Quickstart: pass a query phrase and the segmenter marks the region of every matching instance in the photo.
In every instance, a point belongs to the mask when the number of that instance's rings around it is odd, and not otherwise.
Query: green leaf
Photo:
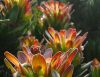
[[[12,20],[12,21],[16,21],[17,19],[18,14],[19,10],[18,6],[16,4],[11,10],[8,15],[8,18]]]

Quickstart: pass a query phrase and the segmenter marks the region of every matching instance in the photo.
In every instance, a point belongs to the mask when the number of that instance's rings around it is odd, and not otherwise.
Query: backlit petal
[[[10,69],[12,73],[15,73],[16,71],[14,68],[6,58],[5,57],[4,61],[6,65],[8,68],[9,69]]]
[[[42,75],[46,75],[47,72],[47,68],[45,59],[41,54],[37,54],[33,56],[32,61],[32,65],[34,72],[39,74]]]
[[[52,28],[50,27],[49,26],[48,31],[53,38],[54,38],[55,32],[56,31]]]
[[[53,51],[52,48],[48,48],[48,50],[47,48],[44,54],[44,57],[47,58],[52,58]]]
[[[16,66],[19,67],[19,62],[17,58],[13,55],[7,51],[4,53],[4,54],[9,61]]]
[[[62,77],[72,77],[74,68],[73,65],[71,65],[63,72],[62,76],[63,75]]]
[[[71,65],[72,61],[77,53],[79,51],[76,49],[68,56],[67,61],[66,59],[64,63],[62,63],[62,64],[59,69],[58,69],[60,73],[64,73],[62,72]]]
[[[59,52],[58,52],[52,57],[51,64],[51,69],[56,69],[58,66],[59,59],[62,53],[60,50]]]
[[[21,62],[19,63],[23,63],[27,62],[27,60],[25,54],[21,51],[20,50],[17,54],[18,60]]]

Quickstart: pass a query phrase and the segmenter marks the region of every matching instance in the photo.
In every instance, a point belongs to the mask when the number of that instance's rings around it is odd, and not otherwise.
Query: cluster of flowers
[[[77,56],[82,57],[82,52],[83,48],[81,48],[82,46],[83,41],[86,39],[87,35],[87,33],[86,32],[83,36],[79,36],[79,32],[77,33],[75,28],[70,28],[67,30],[64,29],[59,32],[50,27],[49,26],[48,31],[46,31],[48,38],[45,38],[47,42],[45,45],[39,43],[37,39],[31,35],[27,35],[27,36],[22,38],[21,43],[22,51],[18,51],[17,56],[17,58],[13,55],[7,51],[3,54],[7,57],[4,60],[7,67],[10,69],[14,76],[29,77],[61,77],[72,77],[74,68],[74,64],[73,66],[72,62],[77,54],[80,54]],[[14,67],[10,64],[12,63],[14,66]]]
[[[16,58],[14,55],[7,51],[4,52],[5,57],[4,61],[6,65],[11,71],[13,75],[13,77],[72,77],[73,75],[74,67],[75,67],[80,64],[84,57],[83,58],[83,53],[84,47],[86,43],[84,42],[87,36],[88,32],[87,32],[82,35],[81,36],[81,31],[79,31],[77,32],[76,28],[71,27],[73,28],[64,29],[64,25],[70,21],[71,17],[71,13],[72,5],[70,4],[66,4],[62,2],[56,1],[50,0],[52,1],[45,2],[41,5],[35,7],[40,10],[43,14],[42,18],[41,16],[42,21],[47,20],[48,24],[50,25],[46,31],[45,29],[45,34],[42,42],[39,42],[35,37],[30,34],[29,34],[21,39],[20,43],[21,51],[18,51],[17,56]],[[8,10],[7,12],[11,11],[11,9],[15,7],[15,5],[19,6],[18,8],[22,10],[23,9],[24,9],[24,13],[23,11],[25,17],[30,19],[30,18],[32,14],[30,3],[32,2],[28,0],[4,0],[6,7]],[[100,64],[95,58],[92,63],[92,71],[94,76],[94,70],[95,70],[99,69],[97,68]],[[56,29],[55,26],[58,26],[59,25],[63,26],[59,28],[62,28],[58,31],[54,29]],[[2,13],[5,14],[5,11],[2,10]],[[23,7],[25,8],[22,8]],[[43,42],[44,41],[46,42]]]

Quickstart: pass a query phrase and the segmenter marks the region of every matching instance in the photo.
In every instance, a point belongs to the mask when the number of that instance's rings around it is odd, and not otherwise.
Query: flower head
[[[69,22],[71,17],[70,18],[70,14],[72,7],[72,5],[63,3],[64,2],[54,1],[55,0],[51,1],[45,2],[40,6],[37,6],[38,9],[42,12],[43,12],[43,15],[45,15],[45,18],[49,24],[51,26],[55,27],[55,25],[62,25],[60,26],[64,25]],[[62,28],[61,26],[60,28]]]
[[[49,51],[47,50],[49,49],[46,50],[46,48],[42,43],[41,41],[41,43],[37,40],[39,39],[37,39],[29,33],[29,34],[21,38],[20,42],[20,46],[23,48],[27,48],[25,49],[29,51],[33,54],[41,53],[42,55],[45,51]]]
[[[71,48],[78,48],[79,51],[82,50],[81,47],[83,43],[86,38],[88,33],[86,32],[84,35],[80,36],[79,35],[81,31],[77,32],[75,28],[70,28],[67,30],[63,29],[59,31],[59,32],[55,30],[51,27],[49,27],[47,32],[46,30],[46,35],[48,36],[49,40],[47,40],[47,46],[53,48],[55,50],[60,51],[58,50],[63,51],[65,51]]]
[[[99,71],[100,73],[100,62],[95,58],[92,63],[91,67],[91,71],[92,77],[99,77],[100,75]]]
[[[3,54],[5,55],[7,59],[4,60],[6,65],[11,71],[13,74],[13,75],[17,74],[15,75],[23,76],[34,77],[38,76],[47,77],[54,77],[53,75],[54,73],[59,75],[57,77],[61,76],[62,77],[70,77],[68,76],[72,77],[73,71],[73,65],[71,63],[73,59],[77,53],[77,49],[76,49],[70,54],[67,53],[71,50],[64,52],[66,53],[59,52],[61,51],[57,52],[54,56],[50,56],[49,57],[51,51],[47,51],[45,54],[45,55],[43,55],[39,53],[34,55],[32,54],[30,58],[30,54],[29,56],[28,52],[25,51],[21,52],[22,51],[18,52],[18,58],[17,58],[13,55],[7,51]],[[48,55],[46,58],[45,56],[46,54]],[[12,63],[14,66],[14,67],[10,64]],[[48,54],[49,52],[49,55]]]
[[[46,36],[47,34],[48,38],[49,39],[45,38],[47,41],[47,47],[52,48],[54,51],[55,54],[57,51],[61,51],[65,52],[70,49],[74,49],[77,48],[79,52],[73,62],[75,66],[76,66],[81,63],[81,62],[83,59],[83,52],[82,52],[84,49],[83,41],[84,42],[86,38],[88,33],[87,32],[81,36],[78,35],[82,32],[81,31],[77,32],[75,28],[70,28],[67,30],[63,29],[59,31],[59,32],[55,30],[51,27],[50,26],[46,32]]]

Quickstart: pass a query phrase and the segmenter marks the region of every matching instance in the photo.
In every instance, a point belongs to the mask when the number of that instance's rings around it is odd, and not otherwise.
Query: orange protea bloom
[[[38,41],[38,39],[37,39],[33,36],[30,34],[28,34],[28,35],[21,38],[20,42],[20,46],[23,47],[23,46],[28,47],[35,46],[39,46],[40,45]]]
[[[21,52],[22,51],[18,52],[18,59],[13,55],[7,51],[3,54],[5,55],[7,59],[4,60],[6,65],[11,71],[13,74],[13,76],[17,75],[15,76],[26,77],[41,77],[39,76],[44,77],[55,77],[56,74],[56,77],[72,77],[73,71],[73,65],[71,63],[77,53],[77,49],[76,49],[74,50],[73,51],[73,52],[69,54],[67,53],[71,50],[69,50],[64,53],[60,52],[60,51],[55,54],[54,56],[49,56],[51,55],[50,52],[52,51],[47,51],[45,54],[45,55],[40,54],[40,53],[33,55],[33,54],[30,56],[27,51],[23,50],[25,51]],[[14,68],[11,64],[11,63],[14,64]]]
[[[71,17],[70,18],[70,14],[72,7],[72,5],[63,3],[63,2],[56,1],[52,0],[53,1],[44,2],[43,5],[39,6],[36,7],[39,9],[42,13],[43,11],[43,13],[45,16],[44,20],[45,18],[49,24],[50,25],[54,27],[56,25],[62,25],[60,26],[64,25],[69,22]],[[61,26],[61,28],[62,28],[62,27]]]
[[[99,60],[95,58],[95,60],[94,58],[91,65],[92,71],[95,70],[99,70],[100,72],[100,61]]]
[[[53,49],[59,51],[57,50],[65,51],[71,48],[79,48],[77,49],[81,50],[82,44],[86,38],[88,33],[86,32],[83,36],[79,36],[79,35],[81,32],[82,31],[77,32],[75,28],[70,28],[67,30],[63,29],[59,31],[59,32],[55,30],[51,27],[50,26],[46,32],[47,37],[48,35],[49,40],[45,39],[47,40],[47,46],[53,48]]]
[[[42,42],[39,42],[38,39],[37,39],[33,36],[30,34],[27,35],[21,38],[20,42],[20,46],[23,48],[24,46],[26,48],[34,54],[40,53],[43,54],[46,49],[44,45],[43,46]]]
[[[47,34],[48,38],[49,39],[45,38],[47,41],[47,47],[52,48],[54,51],[55,54],[57,51],[64,51],[65,52],[71,48],[72,50],[76,48],[78,49],[79,53],[78,53],[76,58],[75,58],[73,62],[76,67],[79,63],[80,64],[84,57],[83,56],[83,52],[82,52],[84,49],[85,43],[83,46],[83,43],[86,38],[88,33],[87,32],[81,36],[78,35],[82,32],[81,31],[77,32],[75,28],[70,28],[67,30],[63,29],[59,31],[59,32],[55,30],[51,27],[50,26],[46,32],[46,36]]]

